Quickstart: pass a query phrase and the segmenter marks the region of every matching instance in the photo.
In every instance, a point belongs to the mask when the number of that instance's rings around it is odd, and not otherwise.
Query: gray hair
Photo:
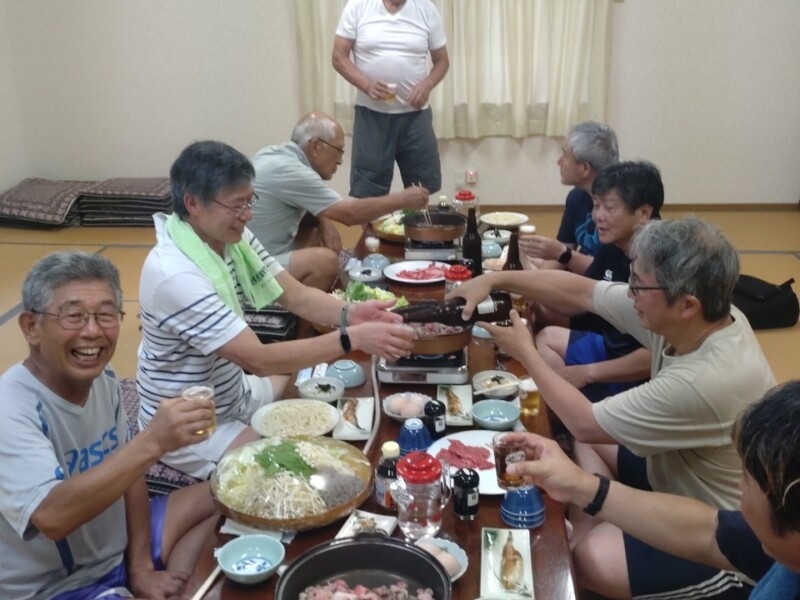
[[[107,258],[102,255],[73,251],[51,253],[35,263],[26,276],[22,289],[23,310],[40,312],[45,311],[51,303],[57,289],[76,281],[85,282],[103,281],[109,284],[113,291],[117,308],[121,309],[123,301],[118,268]]]
[[[693,217],[669,221],[651,221],[642,228],[633,239],[630,257],[646,272],[655,276],[659,286],[664,287],[668,302],[672,304],[680,296],[693,295],[702,303],[704,319],[709,322],[719,321],[730,313],[733,291],[739,275],[739,261],[735,249],[716,226]]]
[[[205,206],[210,206],[221,190],[228,188],[236,188],[250,183],[255,176],[254,168],[247,157],[229,145],[216,141],[197,141],[183,150],[170,169],[171,194],[174,212],[183,218],[189,215],[184,202],[185,194],[197,195]]]
[[[309,113],[298,122],[294,128],[291,137],[291,141],[297,144],[300,148],[304,148],[312,139],[319,139],[329,142],[335,138],[337,124],[335,120],[328,116],[315,113]]]
[[[616,134],[608,125],[593,121],[585,121],[577,124],[570,129],[566,139],[566,146],[572,153],[577,161],[589,163],[595,172],[599,173],[609,166],[618,162],[619,158],[618,144]]]

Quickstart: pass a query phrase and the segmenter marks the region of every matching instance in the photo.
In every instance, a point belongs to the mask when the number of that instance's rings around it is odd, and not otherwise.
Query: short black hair
[[[198,196],[206,206],[211,204],[222,189],[238,187],[250,183],[255,176],[254,167],[246,156],[227,144],[216,141],[197,141],[183,150],[170,169],[171,194],[173,203],[173,211],[183,218],[188,215],[183,199],[187,193]]]
[[[603,196],[616,189],[626,206],[629,213],[633,213],[638,208],[645,205],[652,206],[652,212],[651,218],[658,219],[664,202],[664,189],[659,170],[652,163],[645,161],[627,161],[612,165],[604,169],[595,179],[592,186],[592,195],[597,196]]]

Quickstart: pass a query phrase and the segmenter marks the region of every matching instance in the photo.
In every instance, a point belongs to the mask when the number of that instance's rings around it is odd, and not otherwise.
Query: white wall
[[[0,11],[0,190],[28,176],[76,179],[164,175],[180,149],[194,139],[222,139],[251,155],[263,144],[284,141],[299,116],[293,0],[170,0],[161,2],[137,0],[3,0]],[[649,158],[662,169],[669,201],[685,203],[796,203],[800,195],[800,59],[800,37],[794,33],[800,20],[800,3],[783,0],[626,0],[615,5],[608,122],[619,132],[622,158]],[[444,191],[450,193],[456,174],[473,167],[479,171],[478,191],[483,203],[554,204],[564,200],[556,166],[561,139],[484,139],[441,142]],[[331,183],[341,192],[347,193],[347,161]]]

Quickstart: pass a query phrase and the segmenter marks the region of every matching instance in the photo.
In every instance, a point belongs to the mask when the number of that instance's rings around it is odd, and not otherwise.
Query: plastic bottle
[[[512,306],[512,298],[507,292],[495,291],[477,305],[470,319],[466,320],[462,319],[462,311],[466,301],[462,298],[454,298],[442,302],[428,301],[412,304],[394,311],[402,316],[405,322],[418,323],[434,322],[454,326],[464,326],[479,321],[497,322],[507,320]]]
[[[398,443],[394,441],[387,441],[382,444],[381,449],[382,455],[377,465],[374,488],[374,496],[376,501],[384,508],[391,510],[396,510],[396,504],[390,492],[390,486],[397,479],[396,464],[399,459],[400,451]]]
[[[462,255],[464,259],[468,259],[472,261],[472,268],[473,276],[477,277],[482,274],[482,240],[478,230],[476,211],[474,207],[470,207],[468,212],[467,223],[467,228],[462,240]]]

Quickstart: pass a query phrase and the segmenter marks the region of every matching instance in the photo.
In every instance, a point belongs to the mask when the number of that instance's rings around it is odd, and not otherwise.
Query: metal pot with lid
[[[418,588],[431,588],[435,600],[452,600],[452,582],[444,567],[430,554],[414,544],[397,539],[363,535],[353,538],[342,538],[323,543],[305,552],[292,562],[277,584],[275,600],[296,600],[307,587],[321,585],[340,579],[345,581],[350,588],[360,584],[370,588],[395,584],[400,581],[405,582],[412,596]]]

